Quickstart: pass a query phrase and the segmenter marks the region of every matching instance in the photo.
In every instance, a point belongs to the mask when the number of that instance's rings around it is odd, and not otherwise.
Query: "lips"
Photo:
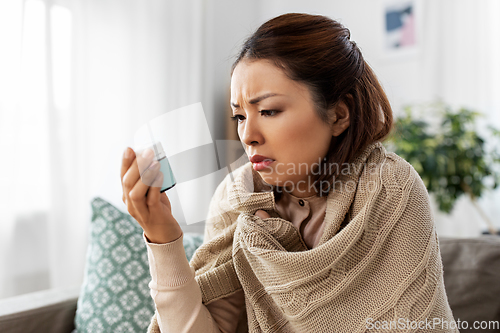
[[[274,161],[274,160],[268,157],[267,157],[260,155],[254,155],[250,157],[250,162],[253,163],[257,163],[265,161],[268,162]]]
[[[275,161],[273,159],[260,155],[254,155],[250,157],[250,161],[251,161],[253,165],[253,169],[257,171],[262,171],[268,168],[270,164],[271,164]]]

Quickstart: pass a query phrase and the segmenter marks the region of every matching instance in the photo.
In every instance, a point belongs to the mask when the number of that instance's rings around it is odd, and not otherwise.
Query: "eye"
[[[279,111],[273,110],[262,110],[258,112],[260,113],[260,114],[265,116],[266,117],[271,117],[276,115]],[[245,117],[241,115],[235,115],[229,118],[240,123],[245,119]]]
[[[244,117],[241,115],[236,115],[231,117],[229,117],[233,120],[238,122],[239,123],[244,120]]]
[[[262,110],[258,112],[262,114],[262,115],[266,115],[266,117],[269,116],[273,116],[277,114],[279,112],[275,110]]]

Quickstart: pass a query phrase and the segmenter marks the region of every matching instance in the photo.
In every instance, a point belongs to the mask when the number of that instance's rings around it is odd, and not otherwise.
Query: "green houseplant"
[[[464,108],[455,111],[441,102],[424,107],[426,116],[432,115],[428,121],[416,117],[414,112],[417,106],[409,106],[405,107],[403,116],[396,119],[393,133],[389,139],[389,148],[412,164],[421,177],[429,192],[434,194],[440,210],[446,213],[450,213],[458,199],[463,195],[467,195],[488,226],[489,233],[498,234],[493,223],[477,203],[477,199],[481,197],[488,190],[497,188],[500,183],[500,156],[497,149],[492,148],[478,132],[476,123],[480,113]],[[500,138],[500,131],[489,126],[490,138]]]

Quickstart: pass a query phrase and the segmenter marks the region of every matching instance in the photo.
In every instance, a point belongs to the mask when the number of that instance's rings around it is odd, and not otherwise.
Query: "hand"
[[[128,211],[137,221],[143,229],[148,240],[153,243],[167,243],[176,240],[182,235],[182,231],[178,223],[172,215],[171,210],[171,205],[166,193],[160,193],[161,186],[163,182],[163,175],[160,171],[160,165],[154,158],[154,154],[151,148],[146,150],[140,155],[136,155],[132,148],[127,148],[122,159],[121,174],[121,179],[123,194],[122,200],[126,204]]]
[[[259,210],[257,211],[256,211],[255,215],[261,218],[262,219],[266,219],[271,217],[268,213],[263,210]]]

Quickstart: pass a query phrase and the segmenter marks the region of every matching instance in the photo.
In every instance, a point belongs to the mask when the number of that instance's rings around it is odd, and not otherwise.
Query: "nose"
[[[250,115],[245,119],[245,121],[239,129],[239,133],[240,139],[245,145],[250,146],[261,144],[264,142],[264,138],[260,129],[257,118]]]

